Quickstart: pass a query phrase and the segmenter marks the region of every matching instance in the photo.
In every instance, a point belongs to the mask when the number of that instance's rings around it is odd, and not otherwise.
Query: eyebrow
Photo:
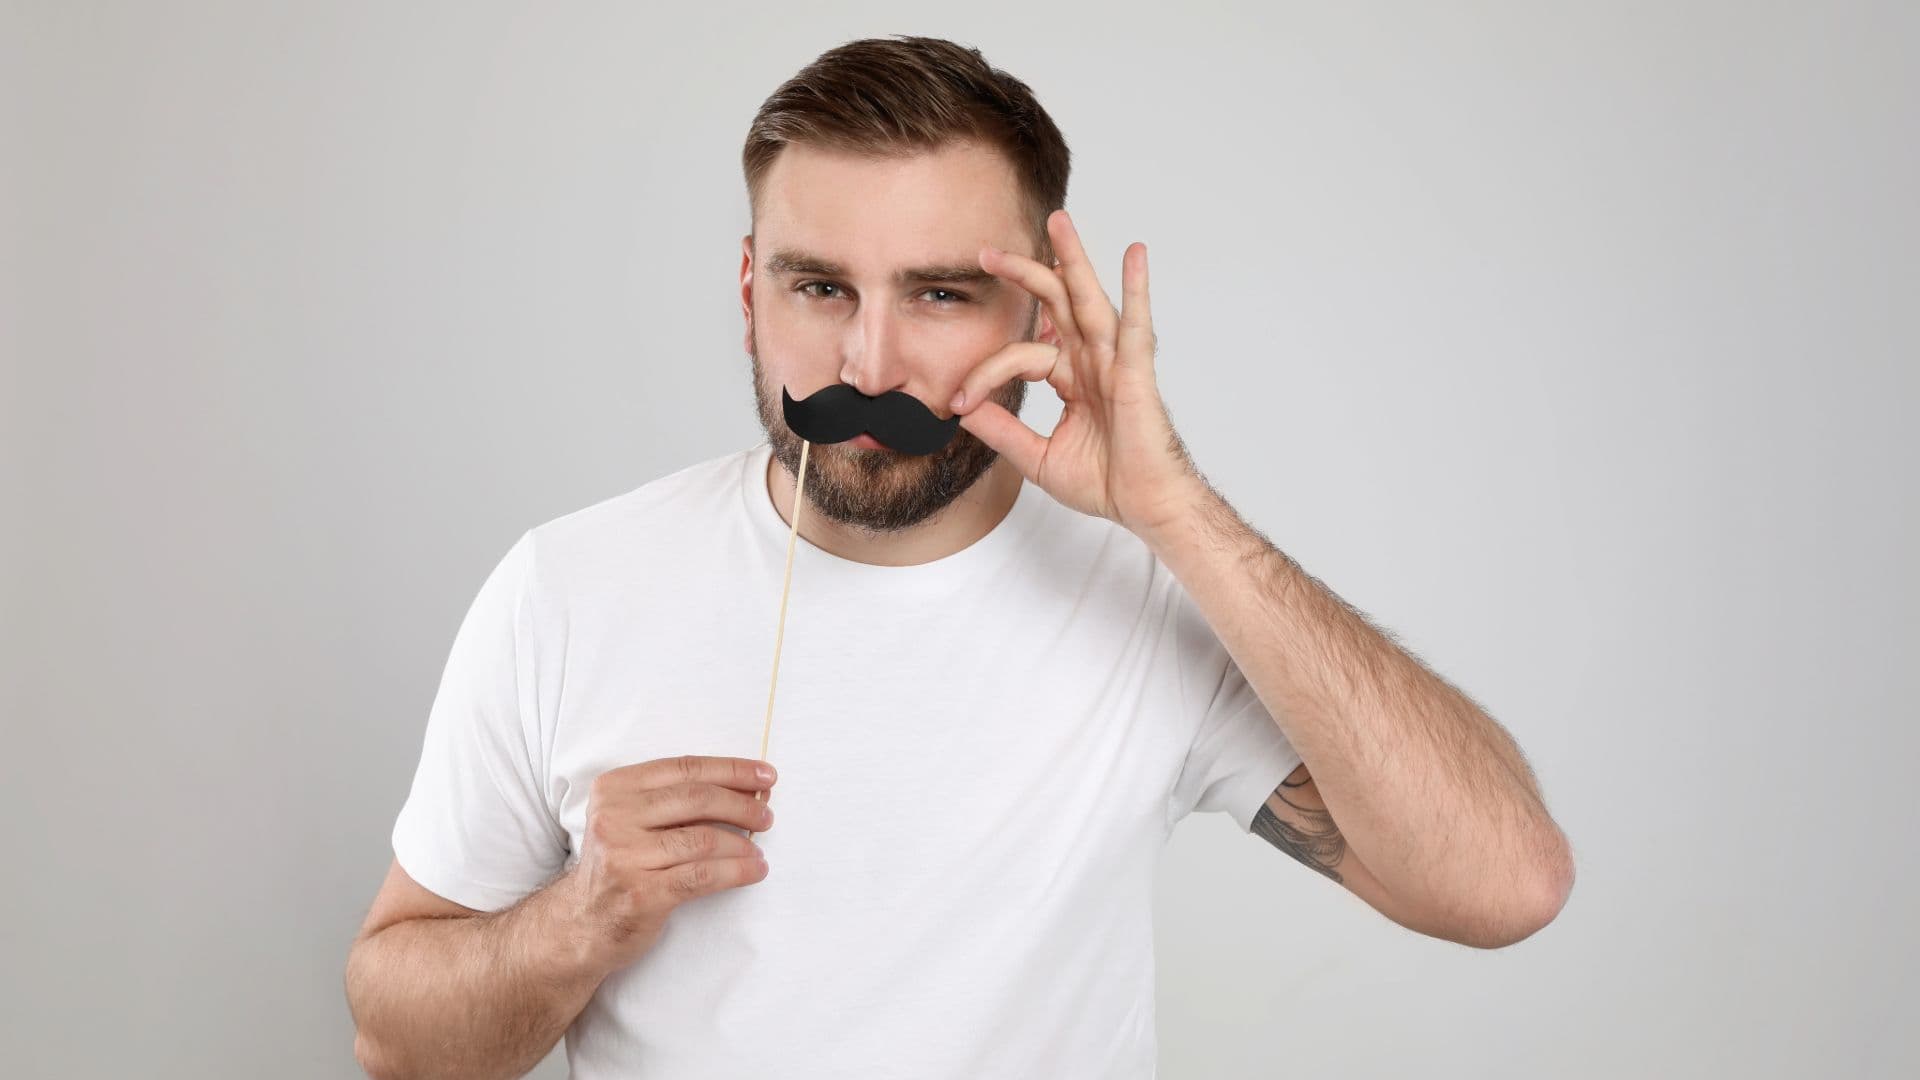
[[[994,288],[1000,283],[999,278],[973,263],[905,268],[893,274],[893,283],[901,285],[924,283],[969,285],[984,291]],[[765,260],[764,268],[769,275],[808,274],[843,278],[849,276],[843,265],[797,249],[778,249]]]

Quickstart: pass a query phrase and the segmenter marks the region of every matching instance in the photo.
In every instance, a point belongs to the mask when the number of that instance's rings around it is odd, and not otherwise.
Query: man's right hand
[[[610,972],[637,959],[656,942],[669,912],[694,897],[760,881],[767,876],[768,866],[759,845],[722,825],[734,825],[751,833],[765,831],[772,823],[772,811],[757,793],[770,791],[773,781],[760,779],[756,769],[768,763],[746,758],[688,755],[647,761],[610,770],[596,778],[590,789],[580,860],[566,875],[568,929],[592,966]]]

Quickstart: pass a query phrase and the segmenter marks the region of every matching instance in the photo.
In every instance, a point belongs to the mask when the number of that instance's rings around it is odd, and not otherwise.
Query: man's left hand
[[[1130,244],[1122,258],[1122,308],[1118,313],[1104,291],[1065,210],[1055,210],[1046,221],[1059,266],[1049,267],[1026,256],[989,247],[981,250],[982,268],[1041,300],[1058,334],[1058,344],[1015,343],[988,357],[966,375],[959,390],[965,401],[951,405],[965,429],[1012,462],[1026,478],[1069,507],[1116,522],[1140,535],[1172,524],[1192,503],[1195,490],[1203,485],[1172,425],[1156,385],[1154,370],[1156,340],[1149,311],[1147,253],[1144,243]],[[1051,435],[1043,437],[989,396],[1015,377],[1052,385],[1064,405]]]

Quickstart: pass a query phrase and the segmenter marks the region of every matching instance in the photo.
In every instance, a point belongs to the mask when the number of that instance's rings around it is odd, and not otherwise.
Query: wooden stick
[[[802,498],[811,442],[803,441],[790,521],[791,527],[776,636],[776,644],[759,760],[767,760],[773,706],[786,613]],[[755,792],[755,799],[765,802],[769,799],[768,789],[762,788]],[[750,839],[754,832],[750,829],[745,835]]]

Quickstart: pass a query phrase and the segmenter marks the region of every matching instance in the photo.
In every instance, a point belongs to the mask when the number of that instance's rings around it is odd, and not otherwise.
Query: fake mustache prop
[[[957,414],[942,421],[921,401],[901,391],[889,391],[873,398],[844,383],[834,383],[798,401],[782,386],[783,414],[788,427],[803,440],[790,518],[791,525],[760,758],[767,761],[773,705],[802,500],[811,444],[844,442],[866,432],[893,451],[915,455],[930,455],[947,445],[960,426]],[[764,802],[770,797],[766,788],[760,788],[753,797]],[[744,835],[750,839],[755,833],[749,829]]]
[[[790,429],[807,442],[827,444],[845,441],[867,432],[889,449],[912,455],[929,455],[945,447],[959,428],[959,414],[941,420],[919,399],[896,389],[871,398],[846,383],[833,383],[801,400],[794,399],[784,386],[782,392],[784,417]]]

